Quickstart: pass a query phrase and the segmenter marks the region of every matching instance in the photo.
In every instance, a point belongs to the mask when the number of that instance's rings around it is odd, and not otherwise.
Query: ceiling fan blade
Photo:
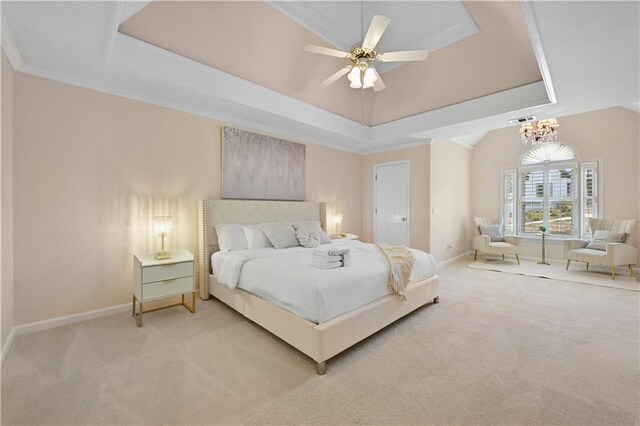
[[[390,18],[383,15],[375,15],[372,20],[371,24],[363,41],[362,46],[365,50],[366,49],[374,50],[379,41],[386,29],[390,22]]]
[[[372,67],[377,77],[377,78],[374,83],[373,88],[374,91],[377,92],[382,91],[386,86],[382,80],[379,74],[375,68],[373,67]]]
[[[347,58],[349,55],[349,53],[330,48],[325,47],[311,44],[309,44],[304,47],[304,50],[310,52],[320,54],[342,58]]]
[[[351,64],[342,68],[338,71],[325,80],[319,85],[322,87],[326,87],[330,85],[348,73],[352,68]]]
[[[413,50],[411,51],[404,51],[390,52],[382,53],[378,54],[377,59],[381,62],[396,62],[417,61],[421,61],[426,60],[429,54],[429,50]]]

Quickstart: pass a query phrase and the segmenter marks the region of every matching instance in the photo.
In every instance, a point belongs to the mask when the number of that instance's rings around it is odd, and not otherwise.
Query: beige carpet
[[[521,265],[517,264],[515,260],[494,258],[490,257],[488,261],[480,260],[469,263],[468,268],[494,271],[564,281],[636,291],[640,291],[640,284],[635,276],[629,276],[627,267],[616,268],[616,280],[612,280],[609,267],[597,265],[590,265],[590,270],[586,270],[586,263],[572,262],[568,270],[566,270],[566,261],[548,260],[549,265],[537,265],[538,260],[526,259],[521,259]]]
[[[316,423],[347,424],[361,423],[428,424],[638,424],[639,410],[639,293],[470,269],[460,262],[443,268],[441,304],[427,306],[328,362],[326,376],[317,376],[312,361],[216,301],[201,302],[194,316],[178,308],[149,314],[140,330],[126,313],[18,337],[2,371],[2,424],[281,424]]]

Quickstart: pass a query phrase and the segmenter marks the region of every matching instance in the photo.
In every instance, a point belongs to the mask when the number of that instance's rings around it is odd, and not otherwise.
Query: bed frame
[[[228,223],[252,224],[276,221],[290,221],[319,220],[325,228],[327,212],[325,203],[309,202],[222,200],[200,200],[199,205],[199,268],[198,276],[200,297],[205,300],[212,295],[249,319],[280,338],[314,360],[319,376],[326,372],[326,361],[341,352],[418,308],[430,302],[438,303],[440,291],[438,275],[408,286],[407,301],[403,302],[392,295],[385,296],[357,309],[320,324],[311,322],[240,289],[231,289],[217,281],[211,273],[211,255],[219,250],[214,228],[216,224]]]

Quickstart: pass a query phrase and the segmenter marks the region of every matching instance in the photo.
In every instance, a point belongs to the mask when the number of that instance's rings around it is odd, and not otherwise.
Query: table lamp
[[[340,232],[340,226],[343,220],[343,215],[341,214],[336,214],[338,213],[334,214],[333,215],[333,221],[336,226],[336,235],[338,235],[342,236]]]
[[[165,250],[165,237],[169,235],[173,227],[173,216],[155,216],[154,219],[154,230],[155,234],[161,238],[161,251],[158,251],[155,256],[156,259],[167,259],[171,258],[170,252]]]

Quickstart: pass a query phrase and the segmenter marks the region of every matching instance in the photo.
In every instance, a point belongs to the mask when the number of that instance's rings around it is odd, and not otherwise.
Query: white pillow
[[[296,237],[300,244],[302,246],[306,248],[314,248],[320,246],[320,238],[318,234],[315,230],[308,230],[304,227],[300,227],[296,232]]]
[[[592,241],[584,248],[605,251],[607,250],[607,243],[624,243],[627,237],[627,233],[616,233],[608,231],[600,230],[596,230],[593,236]]]
[[[268,223],[263,226],[264,233],[275,248],[280,249],[300,246],[296,237],[294,228],[290,224],[282,223]]]
[[[243,229],[247,239],[249,249],[269,248],[273,246],[267,237],[262,229],[261,225],[245,225]]]
[[[303,221],[299,222],[293,222],[292,225],[296,231],[303,228],[308,232],[315,231],[318,235],[320,239],[320,244],[330,243],[331,241],[329,237],[323,229],[322,229],[319,221]]]
[[[215,228],[218,238],[218,244],[221,251],[243,250],[248,248],[248,242],[241,224],[217,224]]]
[[[503,228],[501,224],[497,224],[495,225],[479,225],[479,229],[482,235],[486,235],[490,237],[491,242],[504,242],[504,233]]]

